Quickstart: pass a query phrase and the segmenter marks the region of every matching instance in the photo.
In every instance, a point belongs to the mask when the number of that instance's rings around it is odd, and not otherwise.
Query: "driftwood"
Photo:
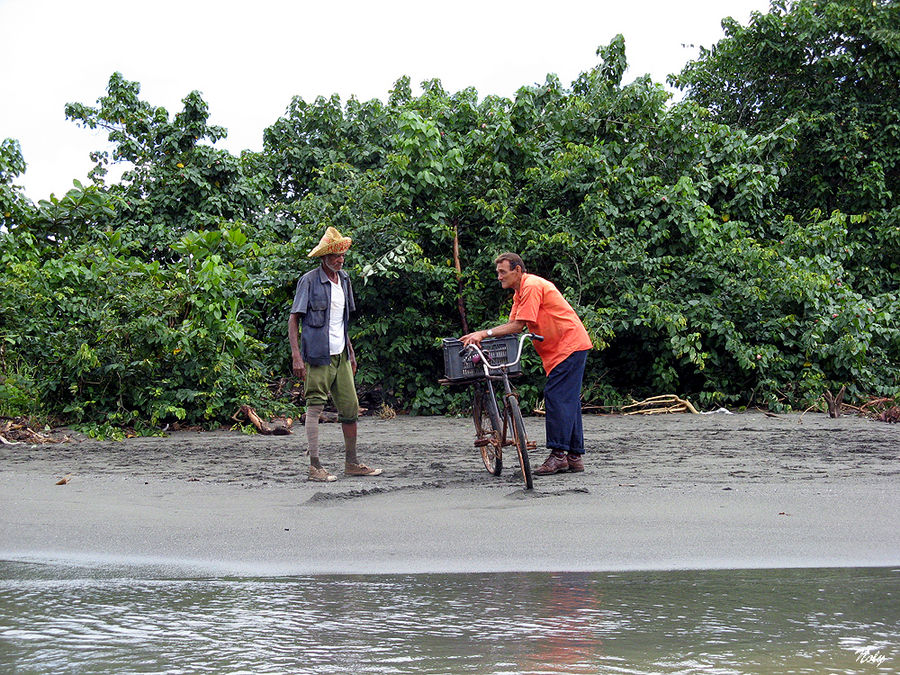
[[[627,415],[673,413],[689,412],[695,414],[699,414],[691,403],[674,395],[662,395],[649,398],[639,402],[633,400],[633,403],[625,406],[604,406],[588,404],[582,404],[582,412],[592,412],[602,414],[623,414]],[[534,415],[542,416],[546,415],[543,400],[533,411]]]
[[[673,394],[657,396],[634,402],[621,408],[623,414],[627,415],[646,414],[664,414],[689,412],[693,414],[699,414],[692,404],[686,399],[682,399]]]
[[[25,417],[19,417],[17,418],[10,418],[0,419],[0,444],[7,445],[15,445],[20,443],[33,444],[39,444],[60,443],[69,440],[68,437],[60,438],[54,438],[33,428],[29,419]]]
[[[328,411],[322,411],[319,416],[319,423],[335,423],[338,421],[338,417],[337,413]],[[307,414],[305,412],[301,414],[300,419],[301,423],[305,426]]]
[[[841,416],[841,406],[846,390],[846,385],[841,387],[837,395],[832,395],[831,390],[826,390],[823,396],[828,406],[828,413],[831,418],[836,418]]]
[[[893,403],[894,399],[889,397],[882,397],[870,400],[859,407],[859,412],[867,412],[866,409],[872,407],[885,406],[886,404]]]
[[[900,423],[900,406],[891,406],[880,413],[876,419],[879,421],[891,423]]]
[[[237,416],[242,415],[262,434],[271,435],[288,435],[292,433],[293,419],[289,418],[276,418],[271,422],[261,419],[253,408],[245,404],[240,407],[238,411],[232,418],[236,421],[240,421]]]
[[[875,420],[890,423],[900,423],[900,406],[896,405],[897,399],[889,397],[881,397],[871,399],[858,408],[859,414],[863,415]]]

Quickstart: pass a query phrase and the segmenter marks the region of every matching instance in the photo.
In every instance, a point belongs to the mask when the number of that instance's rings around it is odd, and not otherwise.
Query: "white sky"
[[[699,45],[710,47],[722,37],[721,19],[729,15],[746,25],[752,11],[768,12],[769,0],[541,0],[456,0],[447,3],[424,0],[316,0],[246,0],[0,0],[0,138],[19,139],[28,168],[17,180],[32,200],[63,194],[92,167],[87,153],[105,147],[105,136],[65,120],[64,107],[69,101],[95,105],[114,70],[141,84],[141,98],[175,115],[188,92],[199,89],[210,108],[211,122],[228,128],[229,137],[218,143],[237,155],[242,149],[261,150],[263,130],[282,115],[294,94],[312,102],[318,95],[386,99],[394,81],[406,74],[414,84],[437,77],[450,93],[474,86],[481,97],[491,94],[512,97],[519,87],[544,81],[547,73],[557,73],[565,86],[597,62],[596,49],[618,33],[625,35],[628,64],[626,83],[647,72],[659,83],[697,55]]]

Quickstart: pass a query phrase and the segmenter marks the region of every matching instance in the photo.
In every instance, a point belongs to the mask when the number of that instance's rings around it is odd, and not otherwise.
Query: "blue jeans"
[[[551,370],[544,389],[546,418],[545,416],[546,444],[549,449],[580,454],[585,453],[584,446],[581,407],[581,391],[588,350],[573,353]]]

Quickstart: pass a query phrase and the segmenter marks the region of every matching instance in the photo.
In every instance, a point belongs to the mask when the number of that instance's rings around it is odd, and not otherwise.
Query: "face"
[[[518,289],[521,279],[523,273],[521,267],[511,268],[509,260],[502,260],[496,264],[496,269],[498,280],[502,288],[507,289]]]
[[[343,266],[345,258],[345,253],[339,254],[328,254],[323,257],[323,262],[328,269],[334,272],[340,271]]]

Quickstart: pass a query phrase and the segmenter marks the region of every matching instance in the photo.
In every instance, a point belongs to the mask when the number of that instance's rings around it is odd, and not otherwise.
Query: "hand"
[[[294,375],[300,379],[305,381],[306,374],[306,370],[305,363],[300,359],[294,359],[292,369]]]
[[[470,333],[461,337],[460,341],[466,346],[473,344],[476,344],[480,346],[482,340],[487,337],[487,331],[475,331],[477,332]]]
[[[351,366],[352,372],[354,376],[356,375],[358,366],[357,367],[357,362],[355,358],[355,355],[351,354],[349,360]]]

